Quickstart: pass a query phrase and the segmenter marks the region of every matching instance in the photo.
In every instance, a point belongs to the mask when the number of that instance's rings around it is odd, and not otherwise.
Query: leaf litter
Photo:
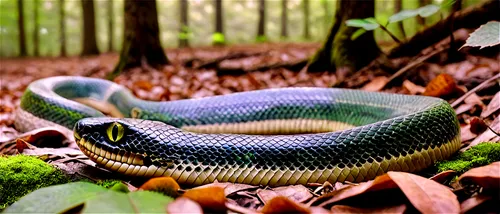
[[[478,191],[465,199],[456,197],[462,185],[453,184],[456,173],[452,171],[442,172],[429,179],[416,175],[400,172],[390,172],[371,181],[358,184],[325,184],[295,185],[275,188],[227,183],[214,183],[199,187],[183,189],[172,178],[158,178],[147,181],[128,178],[98,168],[71,143],[72,136],[52,127],[21,134],[14,129],[15,111],[19,106],[21,95],[29,83],[37,79],[59,75],[76,75],[102,78],[112,70],[118,58],[116,54],[103,54],[98,56],[82,58],[78,57],[43,59],[2,59],[0,95],[0,154],[24,154],[35,155],[71,174],[95,181],[110,178],[119,178],[131,182],[129,186],[144,192],[153,190],[177,199],[161,207],[162,212],[224,212],[229,211],[247,213],[261,212],[266,213],[286,212],[307,213],[343,212],[348,213],[392,212],[397,213],[419,211],[424,213],[439,212],[453,213],[474,211],[478,207],[499,201],[487,191]],[[405,67],[407,74],[401,74],[402,81],[390,78],[390,72],[379,66],[365,68],[366,72],[355,73],[352,77],[340,76],[332,72],[308,73],[294,67],[312,55],[318,46],[317,44],[291,45],[264,44],[258,45],[219,48],[181,49],[166,50],[173,63],[158,70],[148,67],[132,69],[113,80],[127,87],[139,98],[148,100],[165,101],[228,94],[236,92],[272,88],[309,86],[314,87],[326,87],[337,86],[375,91],[442,97],[451,103],[461,101],[456,108],[461,127],[463,150],[484,141],[496,141],[500,139],[492,130],[499,132],[499,98],[500,79],[494,77],[500,70],[498,63],[500,56],[488,57],[476,55],[467,55],[464,61],[447,64],[434,59],[442,53],[429,51],[435,58],[427,57],[413,67]],[[498,162],[487,166],[472,169],[460,176],[459,181],[498,190]],[[401,69],[409,62],[409,58],[392,59],[392,64]],[[99,198],[87,211],[100,208],[104,201]],[[116,198],[124,198],[113,193],[105,193]],[[359,203],[359,199],[365,199],[372,202]],[[491,78],[489,84],[480,84]],[[46,140],[58,136],[59,140]],[[478,125],[477,119],[485,123]],[[128,206],[116,207],[123,210]]]

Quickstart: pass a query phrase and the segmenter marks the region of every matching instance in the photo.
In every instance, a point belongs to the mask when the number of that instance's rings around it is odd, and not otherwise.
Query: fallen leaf
[[[461,125],[461,132],[460,130],[461,136],[461,142],[465,142],[474,139],[477,135],[471,132],[470,129],[471,125],[469,124],[467,125]]]
[[[497,135],[489,129],[487,130],[478,136],[466,147],[461,149],[462,152],[480,143],[489,141],[495,137],[497,137]],[[489,127],[494,130],[500,130],[500,117],[497,117],[491,122]]]
[[[362,87],[361,89],[366,91],[370,91],[374,92],[382,90],[389,80],[389,78],[385,76],[378,76],[380,77],[376,77],[367,84]]]
[[[483,195],[479,194],[467,199],[461,203],[461,213],[466,213],[483,204],[488,201],[492,199],[492,197],[491,196]]]
[[[220,187],[216,187],[197,188],[188,190],[181,196],[192,200],[196,202],[207,212],[226,212],[227,209],[225,205],[226,201],[226,198],[224,194],[224,189]]]
[[[462,183],[465,182],[471,182],[480,186],[484,188],[491,189],[500,189],[500,161],[498,161],[485,166],[474,168],[466,172],[460,176],[458,180]]]
[[[61,127],[45,127],[37,129],[22,134],[16,138],[21,139],[27,143],[34,145],[38,147],[42,147],[57,148],[63,147],[67,144],[63,144],[64,141],[69,139],[73,141],[73,132],[68,129]]]
[[[492,114],[500,110],[500,92],[497,92],[486,108],[483,111],[480,116],[483,118],[489,117]]]
[[[155,178],[150,179],[142,185],[139,189],[141,190],[145,190],[159,192],[172,197],[176,198],[179,194],[178,192],[180,188],[179,184],[172,178],[170,177],[159,177]]]
[[[302,203],[312,198],[313,196],[307,188],[301,185],[292,185],[290,186],[286,186],[274,188],[271,190],[267,189],[259,190],[258,189],[257,194],[259,197],[265,204],[273,198],[277,197],[278,196],[283,196],[288,198],[296,202]]]
[[[475,134],[480,134],[487,130],[488,128],[488,127],[483,120],[475,116],[471,118],[469,122],[470,126],[470,131]]]
[[[404,80],[402,85],[403,87],[403,88],[407,89],[410,93],[412,95],[420,94],[424,93],[425,89],[426,88],[415,84],[412,82],[408,80]]]
[[[227,196],[240,191],[246,191],[259,188],[256,186],[254,186],[245,184],[233,183],[225,182],[221,183],[216,182],[209,184],[193,188],[193,189],[211,187],[215,186],[219,187],[224,188],[224,192],[225,196]]]
[[[168,204],[166,209],[167,213],[198,213],[202,214],[204,212],[203,211],[200,205],[199,205],[195,202],[187,198],[183,197],[179,197],[174,201]]]
[[[259,211],[264,214],[277,213],[304,213],[306,214],[311,213],[310,210],[303,206],[283,196],[278,196],[268,201],[268,203]]]
[[[151,82],[143,80],[138,80],[133,83],[134,87],[139,88],[144,90],[149,91],[153,88],[153,84],[151,84]]]
[[[437,182],[441,184],[443,184],[448,181],[452,179],[457,173],[455,171],[451,170],[447,170],[445,171],[444,171],[435,175],[430,178],[429,179]]]
[[[353,207],[345,205],[336,205],[331,208],[331,212],[334,213],[393,213],[391,214],[399,213],[404,213],[406,209],[406,205],[402,204],[400,205],[391,206],[387,207],[367,208],[361,208]]]
[[[457,86],[455,82],[455,81],[451,75],[445,73],[441,73],[435,78],[427,85],[423,94],[424,95],[426,96],[441,97],[447,96],[455,92]]]

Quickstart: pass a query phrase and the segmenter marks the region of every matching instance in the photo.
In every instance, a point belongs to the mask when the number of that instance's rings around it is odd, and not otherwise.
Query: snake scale
[[[275,186],[297,184],[332,182],[359,182],[369,180],[388,171],[399,171],[414,172],[425,168],[440,160],[446,159],[460,148],[460,131],[458,121],[454,111],[446,101],[437,98],[330,88],[288,88],[257,90],[203,98],[159,102],[139,100],[126,88],[110,81],[81,77],[51,77],[32,82],[23,94],[20,107],[17,112],[16,126],[21,132],[45,126],[58,126],[73,130],[75,139],[82,152],[101,167],[127,175],[148,177],[161,176],[170,176],[185,185],[200,185],[216,181]],[[111,105],[126,118],[107,117],[95,108],[75,101],[81,98],[86,98]]]

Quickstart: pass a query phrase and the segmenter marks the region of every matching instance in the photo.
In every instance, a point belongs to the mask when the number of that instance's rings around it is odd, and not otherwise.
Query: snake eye
[[[107,135],[110,141],[115,142],[119,141],[123,136],[124,134],[124,129],[122,125],[116,122],[113,122],[107,129]]]

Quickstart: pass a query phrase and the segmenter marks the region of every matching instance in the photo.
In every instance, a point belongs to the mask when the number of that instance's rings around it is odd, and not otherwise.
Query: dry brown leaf
[[[283,196],[277,196],[272,199],[262,208],[260,212],[264,214],[277,213],[302,213],[307,214],[311,213],[309,209],[287,198]]]
[[[485,166],[474,168],[466,172],[459,177],[459,180],[461,183],[466,182],[471,182],[480,186],[484,188],[491,189],[500,189],[500,161],[498,161]]]
[[[492,114],[500,110],[500,92],[497,92],[486,108],[483,111],[480,116],[483,118],[489,117]]]
[[[489,141],[497,136],[495,133],[488,129],[477,137],[466,147],[461,149],[461,151],[464,151],[480,143]],[[489,127],[494,130],[499,131],[500,129],[500,117],[497,117],[491,122]]]
[[[198,203],[205,211],[210,212],[226,212],[227,209],[225,204],[226,202],[226,198],[224,193],[224,189],[220,187],[215,186],[213,187],[199,188],[187,190],[182,196],[190,199]]]
[[[204,188],[208,187],[212,187],[216,186],[219,187],[224,188],[225,197],[226,196],[241,191],[246,191],[259,188],[257,186],[253,186],[245,184],[233,183],[226,182],[220,183],[217,182],[213,183],[201,186],[192,189]]]
[[[416,209],[423,213],[458,213],[460,210],[460,205],[455,194],[447,187],[436,182],[410,173],[396,172],[387,172],[388,176],[395,182],[407,197],[408,199]]]
[[[198,213],[202,214],[204,212],[203,211],[200,205],[199,205],[195,202],[187,198],[183,197],[179,197],[174,201],[168,204],[166,209],[167,213],[190,213],[194,214]]]
[[[387,207],[367,208],[360,208],[343,205],[336,205],[331,208],[331,212],[334,213],[390,213],[394,214],[399,213],[404,213],[406,209],[406,204],[402,204],[400,205],[391,206]]]
[[[151,191],[160,192],[172,197],[176,197],[180,194],[177,192],[181,189],[179,185],[173,178],[169,177],[158,177],[156,178],[152,178],[143,184],[139,189],[142,190],[146,190]]]
[[[461,142],[465,142],[474,139],[477,135],[471,132],[470,129],[470,124],[468,125],[462,125],[461,123],[461,132],[460,130],[461,136]]]
[[[482,133],[488,129],[488,127],[483,120],[475,116],[471,118],[469,122],[470,126],[470,130],[472,133],[477,135]]]
[[[456,83],[452,76],[448,74],[442,73],[432,80],[431,81],[426,87],[424,92],[423,95],[428,96],[439,97],[443,97],[451,94],[454,93],[457,87]]]
[[[403,87],[404,88],[409,91],[412,95],[420,94],[424,93],[425,89],[426,88],[419,85],[417,85],[412,82],[408,80],[404,80],[402,85]]]
[[[444,171],[435,175],[430,178],[429,179],[437,182],[443,184],[449,180],[451,180],[456,174],[456,172],[452,170],[446,170],[448,171]]]
[[[72,131],[70,134],[70,130],[56,127],[45,127],[37,129],[24,133],[16,138],[21,139],[30,144],[34,145],[38,147],[44,147],[57,148],[65,146],[64,143],[65,140],[73,139]]]
[[[378,76],[380,77],[375,77],[371,82],[363,86],[361,89],[366,91],[370,91],[374,92],[382,90],[389,80],[390,79],[385,76]]]
[[[267,189],[259,190],[258,189],[257,194],[262,201],[266,204],[268,201],[277,196],[283,196],[288,198],[294,201],[299,203],[304,202],[312,198],[313,196],[307,188],[301,185],[293,185],[291,186],[286,186],[274,188],[271,190]]]
[[[478,206],[491,199],[493,198],[491,196],[483,195],[480,194],[469,198],[461,203],[461,213],[465,213],[470,211]]]

